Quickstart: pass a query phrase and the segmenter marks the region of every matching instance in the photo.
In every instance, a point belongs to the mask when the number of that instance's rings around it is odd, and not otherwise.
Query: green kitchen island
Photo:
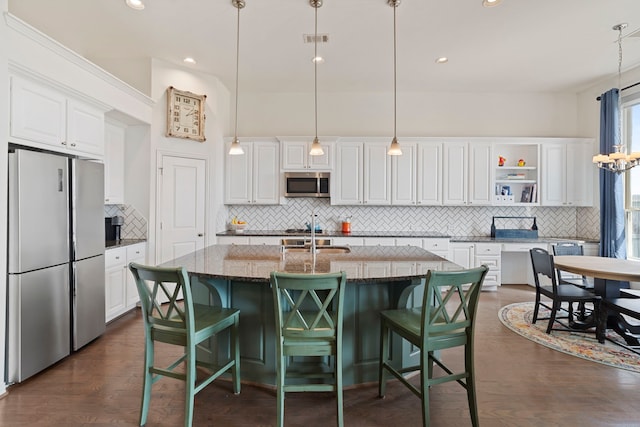
[[[321,273],[345,271],[347,275],[347,287],[345,291],[343,342],[343,378],[345,386],[377,381],[379,353],[379,311],[391,308],[420,305],[422,297],[421,279],[431,270],[460,270],[462,267],[421,248],[409,246],[396,247],[374,246],[350,246],[347,253],[337,253],[333,250],[316,254],[300,251],[285,251],[281,245],[214,245],[161,264],[162,267],[184,266],[190,274],[195,301],[202,303],[217,304],[240,309],[241,380],[274,387],[276,373],[275,326],[272,291],[269,282],[270,271],[277,271],[295,273]],[[211,347],[211,356],[204,352],[198,357],[225,360],[228,356],[228,339],[222,335]],[[397,364],[406,365],[416,358],[409,345],[398,340],[393,340],[394,348],[403,349],[395,353]]]

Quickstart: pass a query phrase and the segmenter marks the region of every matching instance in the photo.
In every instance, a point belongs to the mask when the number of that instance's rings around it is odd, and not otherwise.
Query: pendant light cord
[[[623,57],[622,42],[622,30],[627,26],[622,24],[616,26],[618,33],[618,76],[618,116],[618,145],[622,148],[622,113],[621,90],[621,73]]]
[[[318,5],[314,6],[315,12],[315,18],[314,51],[314,60],[313,58],[314,66],[314,98],[315,120],[315,138],[317,141],[318,135],[318,125],[317,102],[317,66],[318,62],[317,49],[317,35],[318,31],[317,28],[318,26],[317,21],[318,9]]]
[[[394,68],[393,72],[394,82],[394,140],[396,139],[397,135],[396,136],[397,124],[397,113],[396,109],[397,101],[396,96],[397,98],[397,92],[396,63],[397,59],[396,46],[397,46],[396,39],[396,12],[397,6],[395,3],[393,6],[394,13],[393,17],[394,17],[393,27],[394,37],[393,41],[394,45],[393,50],[393,58]]]
[[[237,7],[237,25],[236,48],[236,85],[235,90],[236,88],[235,111],[235,128],[234,133],[235,139],[237,139],[238,117],[238,94],[239,82],[238,84],[239,78],[239,52],[240,30],[240,12],[241,8],[239,4]]]

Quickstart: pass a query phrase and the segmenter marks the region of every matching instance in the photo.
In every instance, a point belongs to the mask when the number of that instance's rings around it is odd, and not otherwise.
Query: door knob
[[[201,237],[205,234],[202,233],[198,233],[198,237]]]

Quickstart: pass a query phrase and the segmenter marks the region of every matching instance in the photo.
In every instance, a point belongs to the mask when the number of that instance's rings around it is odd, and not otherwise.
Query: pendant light
[[[315,137],[310,149],[309,155],[314,156],[320,156],[324,155],[324,150],[319,142],[318,135],[317,116],[318,118],[317,109],[317,66],[319,62],[317,52],[317,40],[318,36],[317,25],[317,16],[318,8],[322,6],[322,0],[310,0],[310,4],[315,10],[315,21],[314,44],[314,56],[313,60],[314,66],[314,100],[315,122]]]
[[[396,107],[397,88],[396,67],[396,9],[400,4],[400,0],[388,0],[388,4],[392,7],[394,12],[393,15],[394,24],[393,29],[394,33],[393,44],[393,63],[394,71],[393,69],[394,85],[394,99],[393,103],[394,113],[394,129],[393,138],[387,154],[394,156],[398,155],[402,155],[402,151],[399,144],[397,140],[396,131],[397,116]]]
[[[237,131],[238,115],[238,93],[239,57],[240,23],[240,10],[245,7],[245,0],[232,0],[233,6],[237,8],[237,27],[236,48],[237,46],[236,55],[236,76],[235,99],[235,122],[234,139],[229,150],[229,155],[243,155],[244,151],[240,144]]]

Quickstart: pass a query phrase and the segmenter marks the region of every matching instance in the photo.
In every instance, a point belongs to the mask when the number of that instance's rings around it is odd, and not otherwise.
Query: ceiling
[[[618,66],[617,32],[611,28],[625,21],[629,26],[623,33],[623,71],[640,65],[640,0],[503,0],[499,6],[488,8],[482,7],[482,0],[403,0],[397,11],[397,91],[490,92],[577,92],[596,82],[616,75]],[[216,75],[231,89],[235,83],[237,10],[229,0],[144,0],[147,6],[142,12],[129,9],[123,0],[8,0],[9,12],[82,55],[108,69],[109,60],[156,58]],[[318,45],[318,51],[326,60],[318,66],[318,91],[391,91],[393,87],[393,10],[385,0],[325,0],[318,12],[318,33],[329,34],[329,43]],[[314,33],[314,10],[307,0],[246,0],[247,5],[240,13],[240,91],[303,92],[313,91],[313,44],[303,44],[303,34]],[[184,65],[181,60],[187,56],[195,57],[197,65]],[[447,55],[449,63],[436,65],[435,58]]]

